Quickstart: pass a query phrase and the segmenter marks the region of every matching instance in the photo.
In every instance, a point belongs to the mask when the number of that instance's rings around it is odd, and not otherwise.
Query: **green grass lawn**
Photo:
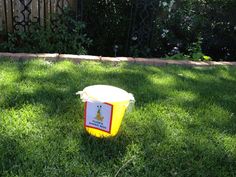
[[[104,63],[84,62],[76,64],[66,61],[55,63],[46,62],[42,60],[35,60],[24,62],[1,59],[0,64],[0,176],[40,176],[44,177],[65,176],[86,176],[90,177],[107,176],[151,176],[207,176],[211,177],[220,176],[236,176],[236,68],[225,67],[205,68],[190,68],[173,66],[163,67],[156,67],[137,65],[133,65],[122,63],[117,65]],[[96,84],[107,84],[116,86],[133,93],[136,99],[135,109],[131,113],[127,113],[122,123],[118,136],[112,139],[99,139],[89,136],[83,128],[83,104],[75,93],[87,86]]]

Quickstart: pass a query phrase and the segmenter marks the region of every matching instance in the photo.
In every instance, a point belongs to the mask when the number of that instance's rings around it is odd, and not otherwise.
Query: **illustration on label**
[[[86,102],[85,105],[85,127],[95,128],[96,129],[110,133],[112,120],[113,105],[112,105],[108,103],[102,103]]]
[[[101,116],[101,110],[102,106],[101,105],[96,107],[98,108],[97,112],[96,117],[97,120],[102,122],[104,118],[105,117]]]

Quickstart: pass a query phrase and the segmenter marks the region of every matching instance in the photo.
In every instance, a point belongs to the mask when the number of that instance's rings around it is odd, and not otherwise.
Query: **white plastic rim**
[[[132,94],[127,92],[124,90],[113,86],[105,85],[95,85],[86,87],[83,91],[76,92],[79,94],[82,101],[87,102],[85,101],[98,102],[116,102],[129,101],[133,102],[135,101],[133,96]]]

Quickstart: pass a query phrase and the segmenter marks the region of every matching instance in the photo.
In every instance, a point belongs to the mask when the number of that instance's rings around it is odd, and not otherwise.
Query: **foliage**
[[[17,31],[13,33],[8,33],[8,42],[2,43],[0,49],[5,51],[20,52],[52,52],[67,53],[84,54],[86,53],[86,49],[91,43],[91,41],[84,32],[85,27],[84,23],[77,21],[71,17],[74,15],[66,8],[63,15],[55,15],[53,18],[52,24],[45,27],[40,26],[36,24],[31,25],[28,31]]]
[[[83,21],[85,21],[87,27],[86,31],[93,40],[93,45],[89,49],[89,54],[99,55],[114,56],[113,46],[118,45],[119,47],[118,51],[118,55],[125,55],[126,53],[127,41],[130,39],[127,39],[131,22],[131,14],[132,4],[135,2],[132,0],[119,1],[109,0],[96,0],[98,1],[90,0],[85,0],[83,8]]]
[[[235,13],[236,5],[236,1],[232,0],[211,0],[207,1],[203,0],[160,0],[144,1],[147,5],[150,1],[156,4],[155,8],[148,9],[148,5],[143,7],[147,9],[147,13],[153,13],[153,24],[152,37],[149,45],[144,44],[140,46],[137,45],[139,38],[134,41],[132,40],[132,36],[129,36],[131,27],[135,26],[133,17],[136,15],[141,20],[143,19],[139,16],[139,12],[135,12],[135,5],[136,1],[114,1],[100,0],[95,2],[91,0],[85,2],[84,15],[84,21],[89,25],[87,31],[89,35],[94,41],[94,46],[90,49],[88,53],[100,55],[114,55],[112,48],[116,44],[120,46],[118,53],[120,55],[127,55],[149,57],[156,57],[171,56],[181,52],[185,55],[189,55],[191,59],[204,59],[204,56],[210,56],[215,60],[231,60],[235,58],[236,54],[236,17]],[[201,38],[201,44],[198,46],[195,44],[199,42],[199,38]],[[193,55],[193,50],[201,50],[201,52],[197,52]],[[130,44],[128,51],[124,49]],[[193,49],[195,45],[197,48]]]
[[[188,48],[188,54],[181,53],[176,49],[177,47],[172,50],[171,53],[174,55],[170,56],[167,55],[165,58],[169,59],[182,60],[186,59],[188,60],[203,61],[201,60],[206,61],[210,61],[213,59],[209,56],[205,55],[204,54],[201,47],[202,43],[202,38],[198,38],[198,41],[191,44]]]
[[[154,32],[154,38],[152,46],[156,47],[152,50],[157,53],[153,55],[174,55],[177,53],[183,53],[191,56],[192,59],[203,58],[204,55],[209,55],[216,60],[222,59],[227,60],[234,59],[236,55],[236,18],[235,13],[236,5],[236,1],[232,0],[223,1],[221,0],[212,0],[208,1],[200,0],[166,0],[164,1],[159,1],[159,7],[156,18],[156,24]]]
[[[116,52],[118,56],[122,55],[140,57],[152,57],[179,56],[188,56],[192,60],[207,60],[211,59],[218,60],[235,60],[236,56],[236,17],[235,13],[236,5],[236,0],[161,0],[139,1],[146,4],[141,7],[136,7],[136,0],[115,1],[113,0],[86,0],[83,4],[82,22],[77,22],[73,19],[71,14],[64,15],[60,15],[52,26],[45,29],[41,27],[35,27],[31,32],[23,33],[9,34],[9,42],[1,45],[0,50],[17,51],[76,53],[85,53],[86,48],[90,55],[97,55],[114,56]],[[151,38],[148,44],[140,42],[140,38],[131,32],[143,20],[150,21],[151,34]],[[144,14],[149,14],[148,18],[143,17],[135,8],[145,8]],[[114,53],[114,46],[118,46],[118,50]],[[154,4],[153,9],[147,4]]]
[[[83,62],[77,65],[67,61],[54,63],[42,60],[21,61],[17,62],[1,58],[0,63],[0,158],[0,176],[108,176],[114,176],[121,167],[118,176],[148,176],[183,176],[187,177],[208,176],[214,176],[223,177],[236,175],[236,96],[235,92],[236,72],[235,68],[225,67],[201,68],[189,68],[173,66],[163,67],[154,67],[138,65],[121,64],[115,65],[92,62]],[[127,114],[123,120],[118,136],[112,139],[99,139],[89,136],[83,128],[83,103],[74,93],[91,84],[110,84],[124,89],[134,94],[136,101],[134,111]]]

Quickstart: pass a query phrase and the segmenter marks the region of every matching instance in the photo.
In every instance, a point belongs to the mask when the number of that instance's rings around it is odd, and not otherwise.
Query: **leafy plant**
[[[204,55],[202,51],[201,45],[202,43],[202,39],[200,36],[197,41],[198,42],[193,42],[188,49],[188,51],[190,55],[193,60],[202,60],[202,59]]]
[[[197,41],[191,44],[188,48],[188,54],[186,54],[178,52],[177,48],[173,48],[176,50],[172,50],[172,53],[176,51],[177,51],[177,53],[171,56],[168,56],[168,54],[165,58],[167,59],[182,60],[188,59],[187,60],[204,61],[211,61],[212,59],[211,57],[204,54],[202,50],[202,39],[200,36]]]
[[[46,27],[39,26],[38,24],[33,24],[30,26],[28,31],[17,31],[13,33],[8,33],[8,41],[4,42],[1,47],[4,51],[19,52],[52,52],[65,53],[82,54],[86,54],[87,50],[86,49],[92,42],[84,32],[85,26],[84,22],[77,21],[73,18],[73,14],[69,9],[65,9],[63,14],[58,14],[53,16],[53,20],[51,24]]]
[[[236,6],[236,1],[232,0],[225,1],[221,0],[200,1],[198,0],[185,0],[181,1],[177,0],[165,0],[159,2],[159,8],[156,16],[152,41],[152,45],[154,48],[152,55],[160,56],[167,55],[174,55],[177,53],[170,53],[174,47],[179,47],[179,53],[183,53],[196,60],[209,60],[210,58],[205,59],[204,55],[210,56],[215,59],[232,60],[236,55],[236,26],[236,16],[234,15]],[[199,43],[199,36],[201,36],[201,42]]]

